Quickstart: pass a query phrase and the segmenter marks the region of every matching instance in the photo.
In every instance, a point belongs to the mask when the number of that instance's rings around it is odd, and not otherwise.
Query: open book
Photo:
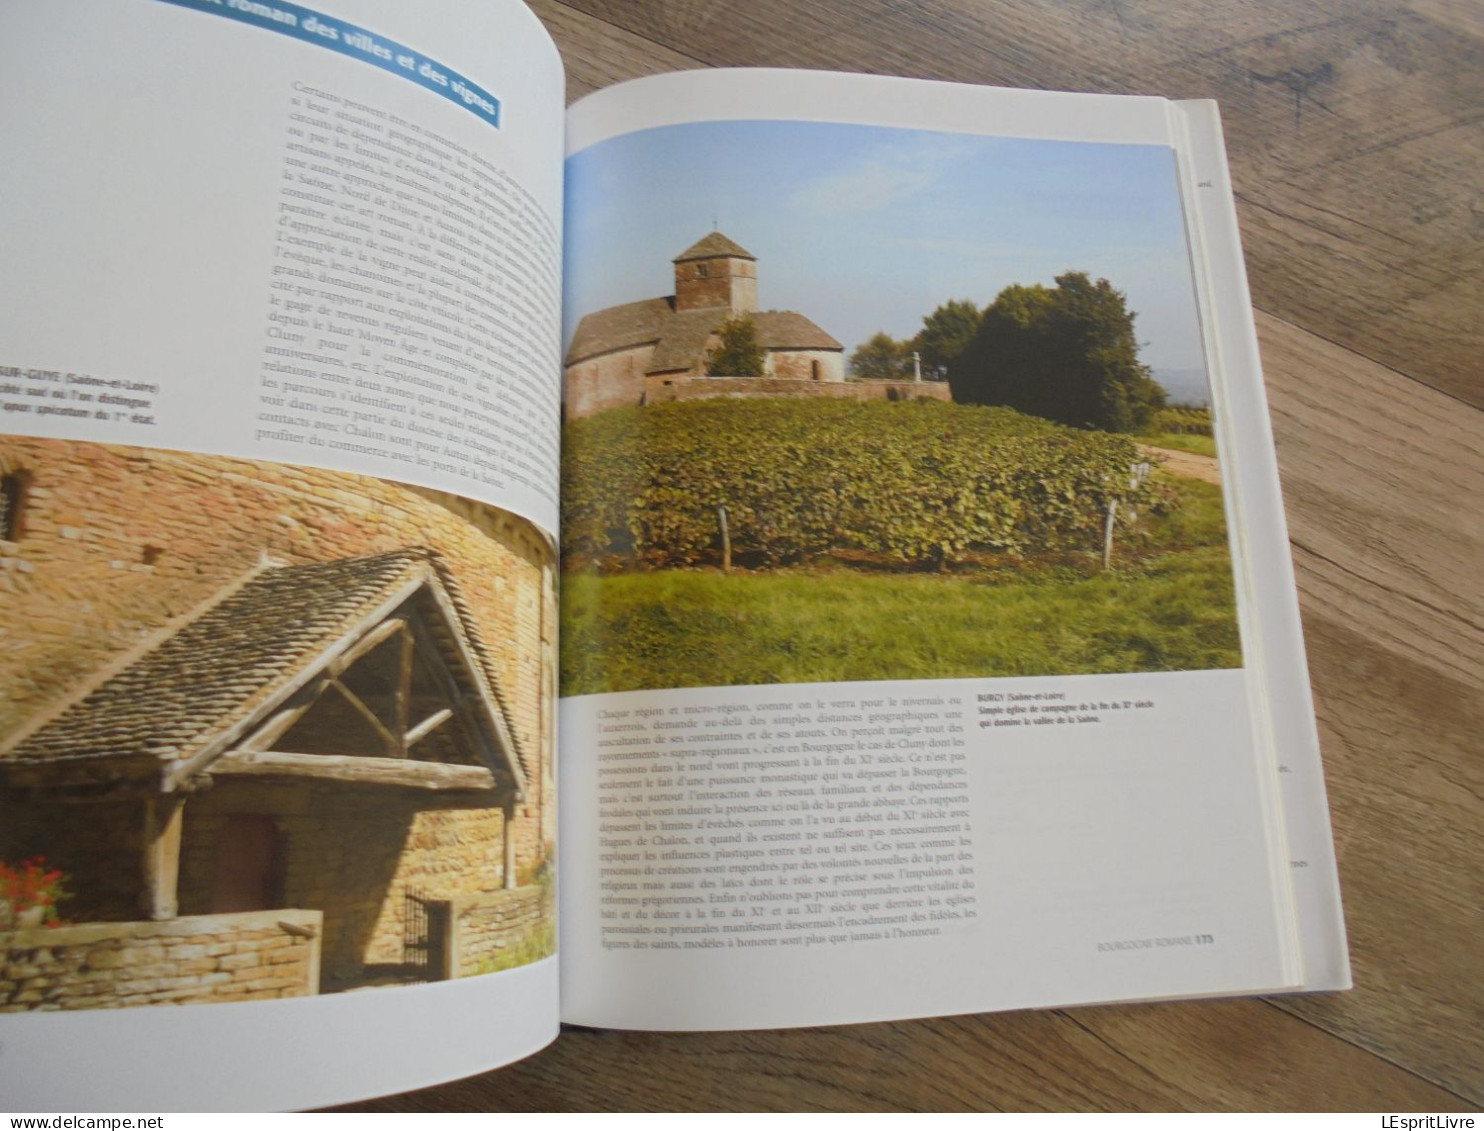
[[[799,1026],[1083,1003],[1345,988],[1350,974],[1272,443],[1219,126],[1211,103],[999,90],[866,76],[772,71],[668,74],[601,91],[564,112],[562,64],[538,21],[517,2],[60,0],[0,16],[0,132],[7,156],[0,263],[0,1104],[12,1109],[305,1107],[430,1084],[507,1063],[555,1039],[560,1023],[679,1030]]]

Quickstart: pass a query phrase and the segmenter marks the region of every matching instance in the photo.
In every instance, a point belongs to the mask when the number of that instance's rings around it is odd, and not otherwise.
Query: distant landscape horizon
[[[1210,408],[1209,382],[1204,368],[1151,368],[1152,377],[1165,389],[1170,404],[1204,408]]]

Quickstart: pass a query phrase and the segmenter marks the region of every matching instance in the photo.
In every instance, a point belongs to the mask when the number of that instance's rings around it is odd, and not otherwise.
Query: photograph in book
[[[568,158],[563,494],[563,695],[721,685],[1205,670],[1242,667],[1231,558],[1191,259],[1174,153],[1167,146],[1048,141],[809,121],[722,121],[660,127],[607,139]]]
[[[526,519],[451,494],[343,472],[146,448],[0,436],[0,637],[7,640],[0,669],[0,1013],[277,999],[485,975],[539,960],[554,951],[552,701],[556,681],[554,549]]]

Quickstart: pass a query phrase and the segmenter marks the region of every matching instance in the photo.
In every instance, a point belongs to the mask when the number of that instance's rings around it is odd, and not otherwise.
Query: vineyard
[[[1075,430],[1009,410],[945,404],[741,399],[665,404],[603,413],[568,423],[563,465],[564,551],[569,561],[658,568],[718,563],[723,553],[723,520],[734,560],[758,569],[795,565],[829,554],[856,553],[902,566],[945,565],[979,552],[1016,556],[1097,549],[1111,498],[1120,500],[1120,515],[1165,513],[1178,504],[1178,495],[1152,481],[1131,487],[1130,468],[1140,460],[1136,443],[1126,436]]]
[[[1210,410],[1206,408],[1197,408],[1173,406],[1160,409],[1154,415],[1147,431],[1151,434],[1174,434],[1210,436],[1214,433]]]

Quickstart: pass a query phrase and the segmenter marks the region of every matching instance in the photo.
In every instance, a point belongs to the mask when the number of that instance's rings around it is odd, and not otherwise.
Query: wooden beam
[[[392,757],[400,757],[403,753],[403,746],[398,736],[393,734],[368,706],[350,689],[337,679],[331,679],[331,685],[367,722],[381,740],[385,755]]]
[[[496,791],[494,774],[486,767],[458,765],[391,758],[322,755],[265,751],[234,750],[223,755],[208,768],[211,775],[303,778],[433,791]],[[492,806],[498,802],[493,796],[488,803]]]
[[[477,706],[465,696],[445,664],[437,645],[424,625],[414,620],[411,624],[425,669],[438,685],[450,703],[470,740],[478,746],[481,759],[493,769],[499,767],[509,775],[519,794],[521,785],[518,767],[511,752],[502,750],[496,745],[499,735],[492,735],[480,722],[477,712],[490,711],[498,726],[498,708],[492,704],[486,706],[481,695]],[[473,664],[478,662],[470,655],[468,662]]]
[[[514,824],[516,803],[513,799],[506,801],[503,807],[502,833],[503,837],[503,886],[506,890],[516,888],[516,858]]]
[[[0,757],[0,788],[58,790],[76,787],[93,788],[117,784],[138,787],[152,792],[158,789],[163,767],[170,764],[152,755],[121,757],[104,755],[57,761],[43,761],[15,763]]]
[[[411,697],[415,645],[411,631],[403,631],[400,643],[398,683],[396,692],[394,729],[396,733],[402,736],[402,752],[404,756],[414,740],[410,736]]]
[[[414,620],[410,624],[425,670],[432,677],[452,706],[457,709],[464,703],[464,694],[444,664],[437,644],[424,625]]]
[[[268,749],[312,707],[331,684],[331,680],[323,679],[308,685],[297,694],[293,702],[270,718],[241,745],[242,749]]]
[[[426,736],[453,716],[454,712],[450,709],[444,708],[431,715],[416,726],[406,732],[403,744],[408,748]]]
[[[493,767],[496,763],[495,758],[505,763],[512,781],[517,799],[524,799],[526,792],[524,774],[503,712],[491,689],[485,686],[483,680],[475,679],[475,695],[481,706],[481,715],[489,720],[493,733],[482,742],[488,747],[492,747],[494,756],[488,759]],[[461,624],[460,615],[441,585],[434,583],[426,589],[442,612],[447,623],[456,628]],[[483,667],[462,636],[456,631],[453,638],[466,666],[472,672],[480,672]],[[482,736],[485,732],[483,727],[475,727]],[[414,621],[414,629],[420,627]]]
[[[300,672],[279,693],[260,706],[260,712],[225,726],[209,737],[192,756],[173,762],[164,786],[167,791],[176,789],[209,766],[224,751],[241,747],[243,737],[257,728],[261,720],[288,703],[307,685],[322,677],[326,667],[362,637],[353,631],[319,652],[312,660],[300,666]],[[393,617],[404,602],[418,591],[434,576],[430,568],[424,566],[368,614],[363,623],[382,623],[385,618]]]
[[[175,918],[178,913],[178,886],[181,834],[183,822],[184,798],[169,794],[155,794],[146,798],[144,806],[144,825],[142,867],[141,909],[149,920],[166,920]]]
[[[407,628],[407,623],[403,618],[394,617],[382,622],[329,662],[326,668],[327,673],[333,677],[341,674],[357,661],[393,636]]]

